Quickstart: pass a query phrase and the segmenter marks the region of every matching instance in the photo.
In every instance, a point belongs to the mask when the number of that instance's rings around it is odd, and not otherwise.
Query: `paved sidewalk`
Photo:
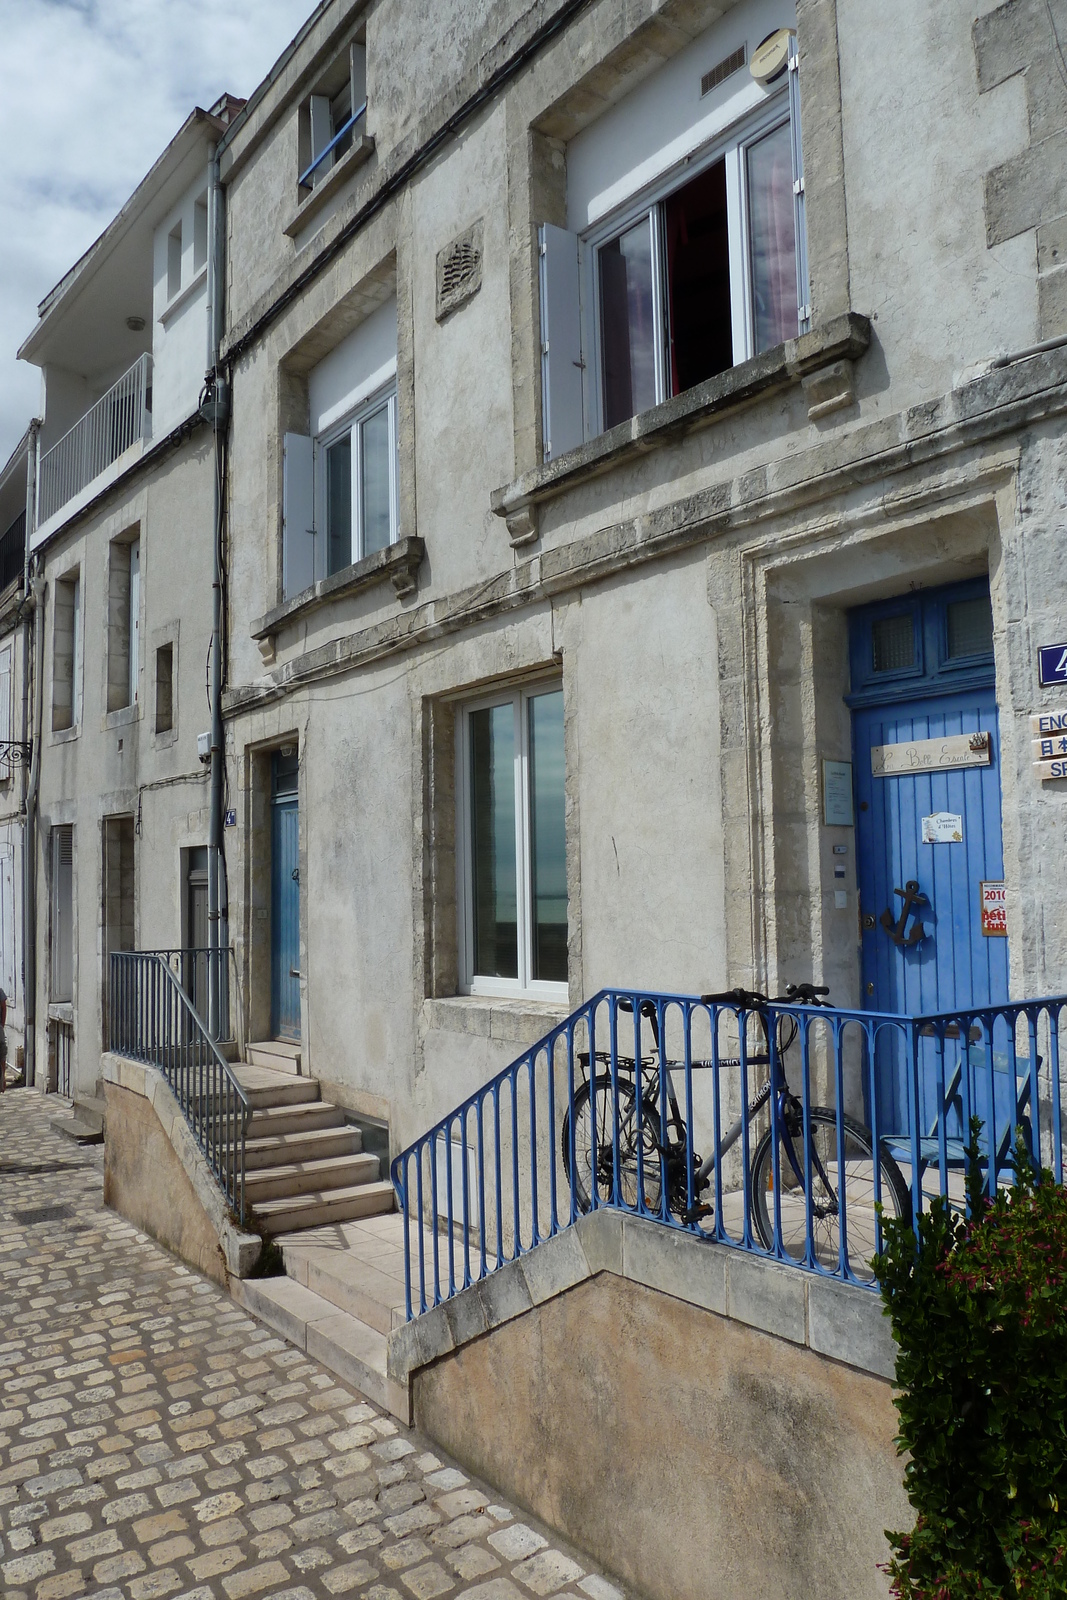
[[[528,1600],[532,1596],[622,1600],[620,1590],[536,1524],[462,1473],[414,1431],[408,1431],[238,1308],[230,1298],[102,1205],[102,1150],[75,1146],[48,1128],[56,1107],[30,1089],[0,1098],[0,1590],[5,1600],[61,1600],[84,1595],[103,1600],[305,1600],[350,1595],[373,1600]]]

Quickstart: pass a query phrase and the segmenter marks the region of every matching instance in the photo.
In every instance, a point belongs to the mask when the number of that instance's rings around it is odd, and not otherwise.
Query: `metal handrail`
[[[112,1052],[156,1067],[163,1074],[200,1149],[239,1221],[245,1222],[245,1149],[251,1106],[247,1095],[211,1037],[166,956],[156,952],[113,952],[110,959],[109,1046]]]
[[[569,1226],[587,1209],[607,1206],[808,1271],[875,1288],[869,1257],[881,1246],[882,1158],[895,1170],[914,1221],[938,1193],[962,1205],[964,1153],[972,1114],[983,1117],[982,1164],[989,1193],[1010,1177],[1015,1127],[1021,1121],[1033,1155],[1064,1183],[1063,1074],[1058,1037],[1067,995],[919,1017],[774,1002],[759,1007],[707,997],[605,988],[582,1005],[395,1158],[390,1172],[404,1219],[407,1317],[441,1303]],[[817,1234],[823,1225],[810,1156],[814,1108],[829,1111],[828,1163],[843,1173],[832,1253],[819,1252]],[[691,1159],[684,1160],[682,1198],[658,1151],[667,1146],[668,1072],[677,1094],[688,1151],[715,1152],[706,1187],[697,1192]],[[563,1138],[564,1122],[585,1096],[591,1135],[587,1200],[578,1200],[575,1146]],[[623,1192],[628,1088],[637,1081],[649,1091],[651,1112],[639,1101],[637,1142],[631,1141],[631,1196]],[[852,1130],[858,1121],[880,1160],[868,1160],[862,1201],[851,1193]],[[758,1139],[773,1128],[764,1196],[753,1189],[752,1160]],[[878,1088],[890,1073],[903,1087],[903,1103],[883,1127]],[[771,1088],[757,1120],[726,1131],[769,1074]],[[788,1135],[804,1169],[782,1172],[783,1114],[795,1118]],[[758,1203],[772,1243],[761,1243],[754,1207]],[[788,1205],[794,1228],[788,1248],[782,1219]],[[682,1220],[706,1203],[710,1216]],[[795,1030],[794,1042],[782,1053],[779,1043]]]
[[[351,115],[298,178],[298,186],[310,188],[312,175],[327,157],[364,116],[367,110],[367,102],[365,99],[360,108]]]
[[[38,471],[37,525],[42,524],[104,471],[135,442],[150,435],[152,357],[146,352],[103,394],[60,440],[41,456]]]
[[[239,1054],[243,1051],[245,1039],[241,990],[238,982],[235,951],[229,946],[217,951],[207,947],[185,947],[163,948],[138,953],[155,955],[167,961],[193,1005],[210,1036],[217,1043],[237,1043]]]

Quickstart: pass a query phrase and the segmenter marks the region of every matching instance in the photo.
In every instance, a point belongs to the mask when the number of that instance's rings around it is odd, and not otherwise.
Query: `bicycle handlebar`
[[[717,1004],[734,1005],[743,1009],[759,1011],[774,1003],[783,1002],[817,1006],[824,1003],[823,997],[829,996],[829,988],[808,983],[802,983],[797,985],[787,985],[784,995],[772,999],[756,991],[747,991],[739,987],[727,992],[702,994],[699,1001],[703,1004]]]

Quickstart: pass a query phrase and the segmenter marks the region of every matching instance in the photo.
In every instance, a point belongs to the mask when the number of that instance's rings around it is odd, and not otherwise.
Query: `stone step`
[[[247,1042],[245,1048],[245,1059],[248,1064],[270,1068],[294,1075],[299,1075],[301,1068],[301,1046],[294,1042],[275,1040]]]
[[[246,1172],[307,1161],[323,1160],[340,1156],[361,1154],[362,1148],[361,1129],[342,1123],[336,1126],[305,1128],[301,1126],[278,1133],[246,1139],[245,1156]]]
[[[380,1331],[349,1315],[313,1291],[285,1276],[271,1279],[231,1280],[231,1294],[245,1309],[375,1403],[385,1408],[406,1426],[411,1424],[410,1391],[387,1377],[385,1337]]]
[[[280,1137],[286,1134],[317,1130],[334,1129],[347,1126],[343,1113],[331,1103],[322,1101],[309,1101],[254,1109],[246,1136],[246,1141]]]
[[[264,1069],[238,1068],[238,1079],[253,1109],[262,1109],[282,1105],[288,1106],[316,1102],[319,1098],[319,1087],[317,1081],[301,1078],[287,1078],[282,1074],[269,1071],[270,1082],[249,1075],[258,1071],[263,1074]]]
[[[380,1176],[380,1164],[377,1156],[368,1154],[341,1154],[323,1159],[292,1162],[246,1172],[245,1191],[249,1201],[258,1211],[259,1202],[311,1194],[326,1194],[333,1191],[376,1182]]]
[[[50,1123],[50,1127],[59,1134],[81,1145],[103,1144],[104,1140],[103,1119],[91,1114],[84,1116],[79,1114],[79,1109],[76,1105],[70,1116],[53,1119]]]
[[[393,1185],[386,1180],[326,1191],[263,1201],[254,1206],[255,1218],[260,1230],[267,1236],[337,1223],[363,1216],[379,1215],[392,1211],[395,1200]]]
[[[311,1239],[306,1246],[282,1243],[286,1274],[338,1308],[385,1335],[406,1320],[406,1302],[404,1284],[399,1280],[347,1251],[314,1248]]]

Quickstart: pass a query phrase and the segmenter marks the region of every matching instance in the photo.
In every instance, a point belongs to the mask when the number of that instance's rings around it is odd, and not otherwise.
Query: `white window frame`
[[[655,354],[656,405],[670,398],[668,383],[670,334],[666,295],[666,251],[661,229],[661,204],[679,189],[719,161],[725,161],[733,352],[734,367],[756,354],[748,224],[747,149],[781,126],[790,126],[795,150],[799,151],[799,118],[794,40],[787,80],[771,99],[636,194],[579,236],[582,344],[591,355],[586,365],[585,428],[587,440],[603,433],[603,341],[598,280],[599,250],[645,218],[651,216],[653,275],[653,320],[658,333]],[[794,184],[794,212],[798,234],[798,322],[801,333],[809,326],[806,243],[803,233],[803,178],[798,191]]]
[[[457,708],[456,727],[457,875],[459,991],[463,995],[506,998],[522,997],[550,1002],[569,1002],[569,983],[532,979],[532,919],[530,770],[528,701],[543,694],[562,691],[561,679],[551,678],[528,682],[510,691],[499,692],[464,702]],[[469,726],[472,713],[512,703],[515,717],[515,789],[517,921],[517,977],[513,979],[477,974],[474,970],[473,860],[471,846],[470,739]]]
[[[398,430],[396,376],[358,405],[340,422],[317,436],[314,441],[315,519],[317,540],[321,552],[317,564],[319,578],[333,576],[329,572],[329,514],[326,463],[327,450],[346,436],[351,437],[352,451],[351,482],[351,558],[336,570],[340,571],[362,559],[366,555],[362,510],[362,454],[359,435],[363,426],[383,409],[387,409],[389,429],[389,468],[390,534],[386,548],[396,544],[399,538]]]

